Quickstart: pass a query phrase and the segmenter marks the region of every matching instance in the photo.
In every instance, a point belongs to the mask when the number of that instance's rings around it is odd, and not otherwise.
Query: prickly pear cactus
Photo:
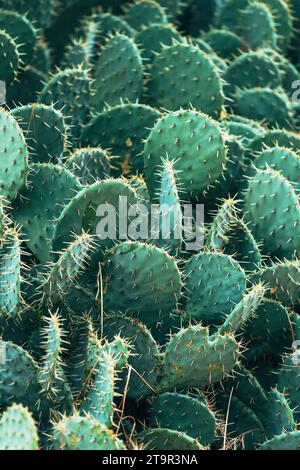
[[[300,0],[80,0],[0,0],[0,450],[53,450],[166,452],[224,450],[299,450],[300,390],[300,151],[299,60]]]

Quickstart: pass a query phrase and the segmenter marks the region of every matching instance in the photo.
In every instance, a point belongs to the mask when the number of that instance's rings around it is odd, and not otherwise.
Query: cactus
[[[232,96],[238,89],[249,89],[257,87],[266,87],[275,88],[275,89],[281,85],[281,74],[277,65],[269,55],[261,51],[257,52],[251,51],[250,52],[246,52],[240,55],[234,60],[230,64],[224,75],[224,79],[228,84],[225,90],[228,96]]]
[[[161,361],[158,345],[145,325],[133,319],[118,315],[112,316],[112,315],[105,319],[105,333],[110,341],[114,339],[116,335],[127,339],[132,347],[133,353],[128,360],[129,367],[132,368],[131,377],[128,387],[128,396],[133,399],[139,399],[150,395],[158,383]],[[125,386],[128,379],[128,371],[124,369],[120,376],[122,380],[121,388]]]
[[[60,215],[61,207],[67,204],[81,189],[80,181],[71,173],[59,165],[47,164],[36,164],[30,166],[30,173],[28,176],[28,187],[21,191],[19,198],[15,201],[14,212],[14,220],[21,226],[24,237],[27,241],[27,245],[38,259],[44,263],[52,261],[52,242],[54,237],[55,223],[55,219]]]
[[[129,100],[133,102],[140,99],[142,94],[143,80],[143,72],[142,61],[139,50],[133,40],[124,35],[118,34],[114,37],[108,39],[103,48],[95,67],[92,93],[90,97],[90,105],[94,111],[102,111],[107,103],[111,106],[119,104],[121,100]],[[123,54],[119,55],[119,50],[123,50]]]
[[[300,431],[292,431],[294,432],[280,434],[272,439],[263,443],[258,450],[266,451],[275,450],[299,450],[300,440]]]
[[[241,15],[238,24],[238,30],[239,34],[249,47],[255,49],[262,47],[267,47],[269,46],[275,49],[278,41],[274,18],[271,11],[266,4],[255,2],[252,5],[249,1],[249,6],[241,11]]]
[[[60,111],[56,110],[52,107],[43,105],[28,105],[23,107],[18,107],[12,110],[11,114],[18,122],[22,130],[26,133],[26,137],[30,143],[30,151],[29,153],[30,161],[36,163],[59,162],[65,149],[67,138],[64,117]]]
[[[16,197],[18,193],[25,185],[26,176],[28,171],[28,150],[24,135],[16,120],[5,110],[1,108],[0,113],[1,145],[0,152],[0,167],[1,171],[0,182],[0,194],[11,201]]]
[[[182,451],[195,451],[204,450],[197,440],[193,439],[186,434],[178,431],[161,428],[155,429],[149,429],[140,434],[140,439],[143,445],[146,450],[152,450],[173,451],[177,450]]]
[[[241,51],[245,48],[245,46],[241,38],[231,31],[219,29],[214,29],[207,32],[204,36],[205,40],[219,56],[225,59],[233,59]]]
[[[100,148],[87,148],[85,149],[80,149],[76,150],[73,154],[69,155],[66,162],[64,166],[74,174],[80,181],[82,185],[90,185],[97,181],[109,176],[111,171],[109,157],[105,151]]]
[[[124,450],[124,444],[105,426],[100,424],[90,416],[82,417],[76,415],[64,418],[55,425],[53,433],[53,448],[57,450]]]
[[[146,65],[153,62],[155,58],[156,54],[161,52],[164,46],[171,46],[174,41],[181,41],[181,35],[177,32],[175,28],[169,25],[164,24],[160,23],[157,23],[144,28],[136,35],[136,41],[140,46],[142,50],[141,54],[144,61]]]
[[[153,427],[177,430],[177,431],[184,432],[191,437],[198,440],[204,446],[209,444],[215,440],[216,430],[217,425],[215,416],[209,407],[207,401],[198,398],[177,393],[164,393],[155,398],[151,406],[151,412],[150,419]]]
[[[38,441],[38,434],[35,422],[28,410],[21,405],[14,405],[7,409],[2,416],[0,422],[0,449],[5,451],[12,450],[22,450],[33,451],[38,450],[39,446]],[[21,435],[21,439],[16,437]]]
[[[244,339],[249,346],[249,350],[245,352],[245,357],[248,363],[253,364],[258,361],[270,357],[277,362],[281,357],[290,348],[293,341],[294,332],[291,326],[291,319],[287,309],[282,306],[279,302],[266,299],[257,309],[255,314],[248,320],[248,324],[243,335]]]
[[[213,338],[209,338],[209,330],[199,325],[195,325],[183,330],[171,337],[163,355],[163,361],[161,379],[157,387],[157,392],[162,392],[171,390],[177,387],[194,387],[207,386],[223,380],[232,370],[238,362],[240,354],[239,346],[233,336],[227,334],[223,335],[217,335]]]
[[[110,154],[114,157],[112,164],[117,170],[121,167],[123,174],[127,175],[131,173],[140,172],[143,170],[144,162],[141,154],[143,151],[143,141],[148,135],[148,129],[152,128],[161,115],[156,109],[140,104],[128,104],[124,103],[108,108],[89,121],[87,125],[83,128],[81,136],[81,141],[87,145],[98,146],[109,149]]]
[[[162,159],[169,158],[175,161],[174,168],[180,175],[182,197],[200,195],[222,175],[226,161],[226,150],[224,137],[218,125],[208,117],[196,111],[180,111],[164,115],[154,126],[145,144],[144,155],[145,173],[147,185],[151,198],[155,199],[160,181],[157,175],[157,171],[161,165]]]
[[[1,259],[0,262],[0,308],[1,316],[7,319],[17,318],[20,310],[22,301],[21,296],[21,243],[17,231],[13,228],[4,231],[4,235],[1,241],[0,252]]]
[[[299,411],[300,268],[299,63],[297,49],[300,19],[299,0],[140,0],[31,0],[1,0],[0,17],[0,450],[179,451],[222,450],[299,450]]]
[[[67,116],[66,123],[71,126],[71,133],[74,138],[78,137],[81,127],[86,118],[88,111],[88,103],[91,84],[91,80],[87,71],[81,67],[72,69],[68,69],[61,71],[54,75],[44,87],[39,96],[39,103],[47,105],[54,104],[55,109],[61,110],[63,107],[65,116]]]
[[[0,73],[0,77],[2,81],[9,83],[16,81],[21,64],[21,58],[18,45],[14,39],[5,31],[1,30],[0,33],[1,57]]]
[[[275,90],[265,87],[267,88],[254,88],[237,92],[235,99],[235,109],[236,113],[246,117],[261,122],[265,122],[266,126],[275,127],[277,125],[284,128],[290,128],[291,126],[292,115],[290,102],[285,94],[281,89]]]
[[[76,238],[60,255],[58,261],[49,266],[49,271],[46,275],[43,284],[43,291],[44,301],[54,305],[61,299],[61,297],[67,294],[82,270],[83,270],[93,246],[92,237],[88,234],[84,233]]]
[[[269,166],[269,168],[281,173],[281,175],[287,179],[293,186],[297,194],[300,188],[298,183],[299,179],[298,177],[300,166],[300,161],[299,157],[296,152],[287,148],[275,146],[275,147],[266,148],[262,153],[257,156],[253,162],[253,167],[248,167],[247,172],[248,176],[255,176],[255,168],[262,170],[266,170]]]
[[[116,246],[107,255],[107,260],[104,269],[104,274],[106,279],[104,303],[108,312],[117,313],[122,310],[140,319],[150,326],[167,316],[172,310],[176,308],[181,294],[182,283],[181,274],[175,260],[168,253],[163,250],[150,245],[138,242],[126,242]],[[160,282],[157,284],[154,277],[154,273],[159,274]],[[118,292],[123,294],[120,296],[116,295]]]
[[[84,188],[72,198],[68,204],[64,208],[60,215],[56,225],[53,247],[55,251],[63,250],[67,243],[73,242],[74,234],[80,236],[82,231],[91,232],[91,234],[96,235],[97,227],[99,221],[97,214],[97,207],[103,204],[111,204],[117,210],[119,210],[119,196],[126,198],[129,206],[137,203],[137,196],[134,190],[127,183],[120,180],[106,179],[108,180],[98,181],[91,185]],[[110,247],[114,244],[114,240],[105,239],[98,242],[103,246]],[[125,237],[123,233],[116,234],[117,239],[122,236]]]
[[[291,259],[295,256],[299,255],[300,246],[298,246],[299,241],[298,228],[300,213],[300,207],[296,193],[293,188],[292,184],[279,173],[270,169],[258,170],[254,177],[249,182],[249,186],[245,198],[245,211],[247,220],[251,223],[252,230],[256,239],[261,242],[265,253],[284,258]],[[285,214],[285,223],[281,225],[282,214]],[[264,203],[269,195],[269,207]]]
[[[161,23],[164,24],[168,23],[168,19],[163,8],[156,1],[152,0],[138,0],[127,8],[124,15],[124,18],[130,26],[134,29],[138,31],[152,24],[157,24]]]
[[[192,318],[202,322],[206,325],[211,324],[218,324],[222,323],[224,315],[229,314],[234,306],[242,299],[243,295],[246,291],[246,277],[245,273],[237,261],[232,258],[221,253],[211,252],[206,252],[193,255],[187,263],[185,269],[185,286],[188,297],[184,314],[186,318]],[[223,291],[222,295],[219,294]]]
[[[258,278],[269,285],[268,296],[269,298],[280,301],[284,306],[292,306],[297,305],[299,298],[300,273],[299,268],[299,261],[283,261],[268,267],[262,268],[254,276]]]
[[[147,85],[147,93],[152,104],[167,109],[175,111],[181,107],[187,108],[192,105],[196,109],[216,118],[220,116],[222,109],[224,98],[221,79],[217,69],[210,58],[196,46],[191,45],[187,42],[181,42],[170,46],[165,46],[162,50],[156,57],[149,71],[150,79]],[[199,86],[206,89],[206,93],[199,92]],[[174,73],[178,78],[174,81]]]

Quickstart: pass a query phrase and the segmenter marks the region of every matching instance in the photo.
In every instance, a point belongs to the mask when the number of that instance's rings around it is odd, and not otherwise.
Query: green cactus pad
[[[108,353],[102,353],[99,357],[94,367],[95,377],[93,384],[80,408],[80,412],[84,415],[89,414],[101,424],[109,426],[113,423],[113,419],[114,407],[113,403],[115,383],[115,361]]]
[[[236,113],[251,119],[266,123],[267,126],[272,127],[276,127],[291,128],[292,123],[291,106],[288,97],[281,89],[277,90],[273,90],[269,88],[255,88],[247,90],[239,91],[236,94],[234,108]]]
[[[238,261],[243,269],[247,272],[256,271],[262,260],[262,256],[258,245],[247,225],[242,220],[238,220],[232,223],[227,232],[223,250],[225,254],[229,255]]]
[[[55,15],[55,11],[57,6],[56,0],[44,1],[46,0],[32,0],[30,5],[30,9],[28,9],[28,4],[23,0],[2,0],[1,7],[9,10],[16,11],[22,15],[22,16],[27,15],[28,19],[34,23],[36,23],[38,27],[44,28],[50,25]]]
[[[94,236],[99,235],[97,232],[97,227],[101,220],[97,215],[97,208],[102,205],[109,204],[115,208],[117,213],[119,213],[120,196],[127,198],[128,207],[137,203],[137,196],[134,190],[126,183],[120,180],[109,180],[99,181],[90,186],[85,188],[76,195],[63,210],[57,222],[53,247],[55,251],[60,251],[69,243],[73,240],[74,234],[79,235],[84,231],[89,233]],[[99,239],[99,244],[104,247],[111,247],[115,240],[105,239]],[[117,227],[116,239],[124,236],[123,232],[119,233],[121,229]]]
[[[174,169],[179,172],[181,185],[182,197],[200,195],[222,175],[226,159],[226,150],[224,137],[218,124],[203,114],[193,111],[180,110],[174,113],[168,114],[160,119],[153,128],[145,144],[144,153],[145,174],[147,185],[151,198],[154,199],[159,189],[160,179],[156,172],[161,168],[162,159],[169,158],[174,160]]]
[[[45,356],[43,360],[42,368],[40,374],[39,379],[42,389],[42,394],[45,396],[55,396],[57,392],[54,388],[55,381],[59,376],[61,364],[61,357],[63,338],[63,332],[61,326],[61,319],[56,313],[47,318],[46,321],[46,326],[43,332],[43,341],[42,345],[45,350]]]
[[[252,373],[243,366],[241,364],[235,368],[231,377],[230,377],[221,384],[220,389],[226,390],[227,394],[231,393],[256,414],[261,420],[266,414],[266,407],[268,404],[268,399],[266,394],[261,385]]]
[[[219,56],[225,59],[231,59],[238,55],[245,47],[245,45],[239,36],[237,36],[234,32],[220,29],[213,29],[204,35],[204,39],[212,48]]]
[[[0,45],[1,49],[0,62],[0,80],[9,83],[13,82],[17,79],[19,69],[21,65],[21,58],[17,42],[5,31],[0,29]]]
[[[244,10],[250,4],[249,0],[228,0],[224,2],[218,2],[220,3],[218,12],[216,20],[218,25],[223,25],[227,29],[231,31],[235,31],[237,27],[236,19],[242,10]]]
[[[83,451],[92,450],[100,451],[107,450],[125,450],[124,444],[118,438],[114,433],[105,426],[100,424],[90,416],[82,417],[75,415],[67,418],[64,418],[54,426],[53,435],[53,444],[54,450],[79,450]]]
[[[244,327],[250,317],[254,315],[257,309],[261,305],[265,293],[265,289],[262,285],[258,284],[251,289],[236,306],[228,316],[222,326],[219,328],[218,333],[219,335],[223,335],[227,333],[237,333]]]
[[[8,409],[2,416],[0,422],[0,451],[34,451],[39,450],[38,439],[38,433],[36,425],[29,411],[21,405],[17,405],[15,404]]]
[[[294,418],[293,413],[284,394],[280,393],[277,389],[272,389],[268,394],[268,410],[267,415],[265,418],[265,423],[267,434],[270,439],[275,436],[283,433],[284,432],[291,432],[295,430],[295,422]]]
[[[18,316],[19,310],[21,306],[21,294],[20,290],[21,278],[21,243],[17,232],[13,229],[10,229],[5,232],[0,244],[0,317],[4,317],[7,319],[16,319]]]
[[[185,269],[185,289],[188,294],[188,298],[185,309],[184,317],[196,319],[201,321],[205,324],[221,324],[224,319],[241,300],[246,290],[246,277],[244,272],[239,263],[232,258],[221,253],[209,252],[205,252],[193,255],[187,263]],[[221,291],[224,294],[220,295]]]
[[[185,433],[191,437],[198,440],[204,446],[213,442],[216,438],[216,417],[209,407],[207,402],[193,397],[176,393],[165,393],[155,398],[151,406],[150,417],[151,426],[160,428],[171,429]]]
[[[283,261],[268,267],[263,268],[257,272],[254,279],[259,279],[266,284],[269,288],[267,292],[267,297],[271,299],[277,300],[287,307],[295,305],[299,302],[300,274],[300,270],[299,261]]]
[[[287,148],[291,150],[295,150],[297,152],[300,147],[300,140],[297,134],[280,129],[275,129],[273,130],[266,130],[260,135],[251,140],[248,146],[247,153],[245,156],[245,164],[250,165],[257,156],[261,153],[267,148],[277,146]]]
[[[238,33],[249,47],[255,49],[265,47],[269,47],[276,48],[277,42],[277,36],[274,18],[269,8],[265,4],[254,2],[241,12],[238,22]]]
[[[38,406],[39,395],[41,390],[38,380],[38,367],[29,354],[24,349],[9,342],[0,341],[1,358],[0,375],[0,408],[2,410],[16,402],[28,407],[35,417],[39,415]]]
[[[95,181],[104,179],[109,176],[110,172],[110,164],[109,157],[106,151],[105,151],[100,148],[82,148],[77,150],[66,159],[65,167],[76,176],[83,185],[92,185]]]
[[[118,315],[105,318],[104,323],[104,333],[111,342],[117,334],[129,343],[133,350],[133,354],[128,358],[128,364],[131,369],[128,386],[128,398],[137,399],[148,396],[152,393],[158,382],[161,361],[158,346],[154,340],[149,330],[141,323],[130,318],[123,317]],[[122,379],[123,388],[128,381],[128,370],[124,369],[120,376]]]
[[[6,99],[6,104],[11,108],[15,108],[16,105],[25,105],[36,101],[38,95],[41,91],[44,85],[45,78],[45,74],[34,68],[30,66],[26,66],[21,72],[18,80],[8,84],[7,88]]]
[[[223,405],[223,410],[226,415],[228,407],[230,406],[228,416],[228,433],[231,438],[238,438],[236,446],[238,450],[255,450],[257,446],[265,441],[266,437],[266,432],[262,423],[255,413],[237,397],[233,396],[229,402],[228,396]]]
[[[11,115],[17,120],[27,139],[30,147],[30,158],[32,162],[42,163],[51,161],[55,163],[60,160],[65,148],[66,138],[66,132],[64,118],[61,112],[49,106],[33,104],[22,107],[17,107],[11,111]]]
[[[153,63],[156,55],[161,52],[164,46],[171,46],[175,41],[179,42],[183,39],[181,35],[172,25],[160,24],[153,24],[144,29],[137,34],[135,39],[137,44],[139,44],[143,60],[147,66]]]
[[[292,184],[297,193],[300,191],[300,158],[295,151],[282,147],[275,146],[265,149],[262,153],[257,156],[253,162],[253,166],[249,168],[247,172],[247,176],[254,176],[256,172],[256,168],[263,170],[267,169],[268,167],[276,171],[281,173],[282,176],[289,180]]]
[[[156,247],[139,242],[124,242],[111,250],[106,256],[106,264],[104,268],[105,278],[105,296],[104,300],[107,311],[116,313],[120,311],[128,312],[129,315],[140,319],[150,326],[167,316],[175,309],[180,298],[182,285],[181,274],[175,260],[166,252]],[[158,275],[159,283],[155,280]]]
[[[83,234],[75,238],[73,242],[61,253],[58,261],[50,266],[43,285],[44,299],[51,304],[56,304],[64,296],[69,292],[76,279],[84,269],[86,261],[88,261],[89,255],[93,247],[93,239],[91,235],[83,233]]]
[[[64,206],[82,189],[78,179],[69,171],[57,165],[47,164],[36,164],[31,166],[31,171],[28,177],[28,187],[21,192],[21,197],[15,201],[13,215],[15,221],[22,227],[22,231],[27,245],[39,260],[44,263],[51,261],[52,257],[52,241],[54,237],[55,221],[61,213]]]
[[[75,138],[79,137],[81,127],[85,120],[88,110],[88,104],[91,88],[91,80],[88,71],[80,67],[75,69],[66,69],[57,73],[47,82],[40,94],[38,102],[47,105],[52,105],[59,110],[63,109],[64,115],[68,117],[65,120],[70,127],[71,134]]]
[[[299,350],[298,350],[289,355],[285,357],[280,371],[278,377],[278,389],[285,395],[294,411],[295,415],[295,419],[298,420],[300,409],[300,356]]]
[[[168,19],[163,8],[158,4],[160,3],[153,0],[138,0],[133,4],[129,6],[125,13],[124,18],[129,25],[134,29],[138,31],[142,30],[146,27],[156,23],[168,24]]]
[[[182,6],[180,0],[159,0],[158,3],[164,8],[167,13],[168,17],[171,19],[175,19],[180,12]]]
[[[94,47],[96,55],[99,55],[99,50],[97,51],[96,45],[103,44],[106,42],[107,38],[118,33],[124,34],[128,37],[135,37],[136,31],[132,28],[129,25],[125,20],[117,16],[113,15],[109,13],[95,13],[88,17],[83,23],[82,31],[82,35],[89,44],[92,47],[91,40],[92,36],[91,33],[94,27],[95,33],[95,40]]]
[[[193,451],[205,450],[198,441],[188,436],[187,434],[169,429],[158,428],[156,429],[149,429],[140,434],[139,437],[145,450],[150,450],[151,451],[155,450],[166,451]]]
[[[224,79],[228,84],[225,89],[226,95],[231,96],[235,93],[237,89],[249,89],[257,87],[265,87],[276,88],[281,85],[281,74],[277,65],[270,56],[263,52],[258,52],[250,51],[238,56],[236,59],[231,62],[224,75]]]
[[[5,30],[5,32],[19,44],[19,52],[23,55],[26,62],[30,61],[32,57],[36,46],[37,40],[37,33],[32,23],[28,20],[26,16],[20,14],[14,11],[2,10],[1,8],[0,13],[0,30]]]
[[[281,73],[282,87],[289,96],[293,87],[293,83],[299,79],[299,73],[297,69],[294,64],[289,61],[288,59],[278,52],[276,50],[268,48],[263,50],[263,52],[272,58],[272,59],[277,65]]]
[[[159,227],[160,237],[156,244],[161,247],[162,247],[171,252],[180,250],[183,242],[183,216],[180,203],[178,184],[178,177],[174,170],[174,162],[167,160],[162,163],[163,164],[161,176],[160,202],[160,216]]]
[[[109,39],[104,45],[98,60],[95,66],[93,87],[93,91],[90,100],[90,107],[100,113],[107,104],[111,106],[120,104],[121,100],[129,100],[134,102],[141,97],[143,84],[143,70],[142,61],[139,50],[133,40],[123,35],[119,34],[114,37]]]
[[[111,356],[114,362],[116,370],[120,371],[128,365],[128,360],[131,354],[131,348],[127,341],[118,336],[117,335],[111,343],[107,342],[102,346],[104,351]]]
[[[229,115],[227,118],[227,120],[222,122],[222,126],[233,136],[238,136],[243,142],[246,145],[251,141],[264,133],[264,128],[254,121],[249,120],[245,118]]]
[[[2,239],[5,231],[5,221],[6,223],[5,217],[6,219],[5,210],[5,202],[3,197],[0,197],[0,243],[2,243]]]
[[[300,449],[300,431],[292,431],[294,432],[280,434],[272,439],[263,443],[259,448],[260,451],[283,451],[287,450],[291,451]]]
[[[238,210],[237,207],[237,201],[234,199],[226,199],[219,208],[217,213],[206,236],[206,246],[211,250],[222,251],[226,242],[228,239],[226,234],[229,230],[231,226],[237,219]]]
[[[143,59],[147,65],[151,64],[154,60],[157,53],[160,53],[164,46],[171,46],[174,41],[180,41],[182,37],[179,32],[177,32],[175,28],[169,25],[163,24],[152,24],[145,28],[137,34],[135,39],[137,43],[141,48],[142,52],[141,53]]]
[[[34,51],[33,62],[38,70],[43,73],[48,77],[48,75],[50,72],[51,67],[52,63],[52,59],[51,55],[50,50],[47,44],[44,40],[39,38],[39,39],[36,46]]]
[[[291,259],[300,254],[300,207],[298,199],[292,185],[279,173],[270,169],[265,170],[258,170],[255,176],[250,179],[248,188],[245,197],[245,216],[250,225],[253,234],[257,241],[262,243],[262,248],[264,252],[280,259],[285,258]]]
[[[172,337],[166,347],[165,352],[162,357],[163,363],[161,375],[161,379],[157,387],[158,392],[170,391],[177,387],[197,387],[210,385],[222,380],[230,373],[237,363],[240,355],[239,346],[235,339],[229,335],[222,336],[217,335],[211,340],[209,336],[209,330],[199,325],[180,330],[180,331]]]
[[[122,104],[107,109],[92,119],[82,131],[81,140],[84,144],[95,146],[100,146],[104,148],[110,149],[110,153],[120,158],[114,158],[113,163],[117,170],[122,171],[125,175],[129,173],[142,172],[144,168],[144,162],[141,154],[143,150],[143,142],[148,136],[155,123],[161,116],[159,112],[153,108],[140,104]]]
[[[293,34],[293,22],[292,11],[293,9],[289,3],[283,0],[264,0],[263,4],[264,3],[270,10],[274,20],[276,33],[277,37],[277,43],[278,47],[281,51],[285,51],[288,47]]]
[[[73,38],[66,48],[63,59],[62,60],[62,64],[63,68],[72,68],[81,67],[88,70],[91,66],[92,56],[91,57],[92,52],[91,51],[88,43],[76,38]]]
[[[165,109],[177,111],[180,107],[188,107],[192,106],[196,109],[216,118],[220,116],[224,100],[222,88],[222,83],[217,69],[211,59],[200,49],[186,42],[184,43],[178,43],[171,46],[165,46],[162,50],[156,57],[150,70],[150,79],[147,85],[147,91],[150,101],[153,105],[160,106]]]
[[[28,151],[25,140],[24,135],[15,119],[7,112],[3,109],[0,109],[0,133],[1,137],[0,152],[0,195],[11,200],[15,198],[24,185],[28,169]]]
[[[266,300],[256,309],[256,314],[249,319],[243,335],[246,344],[248,344],[248,349],[245,353],[245,357],[250,363],[254,363],[267,357],[279,358],[283,354],[290,348],[293,341],[293,330],[288,312],[280,303],[273,300]]]

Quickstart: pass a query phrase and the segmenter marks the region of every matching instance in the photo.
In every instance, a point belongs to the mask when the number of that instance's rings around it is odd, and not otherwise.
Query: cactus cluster
[[[0,0],[0,80],[7,93],[0,111],[0,450],[300,450],[300,302],[300,107],[295,98],[299,84],[300,5],[297,0],[180,0],[30,0]],[[115,210],[131,228],[130,236],[119,221],[112,237],[98,237],[99,207]],[[184,231],[187,205],[193,206],[189,229],[198,228],[196,208],[204,205],[205,220],[201,227],[202,243],[189,250]],[[159,207],[157,236],[138,236],[149,222],[152,205]],[[164,235],[165,218],[171,223],[169,238]],[[133,220],[132,208],[139,207],[139,222]],[[128,206],[125,217],[119,202],[125,198]]]

